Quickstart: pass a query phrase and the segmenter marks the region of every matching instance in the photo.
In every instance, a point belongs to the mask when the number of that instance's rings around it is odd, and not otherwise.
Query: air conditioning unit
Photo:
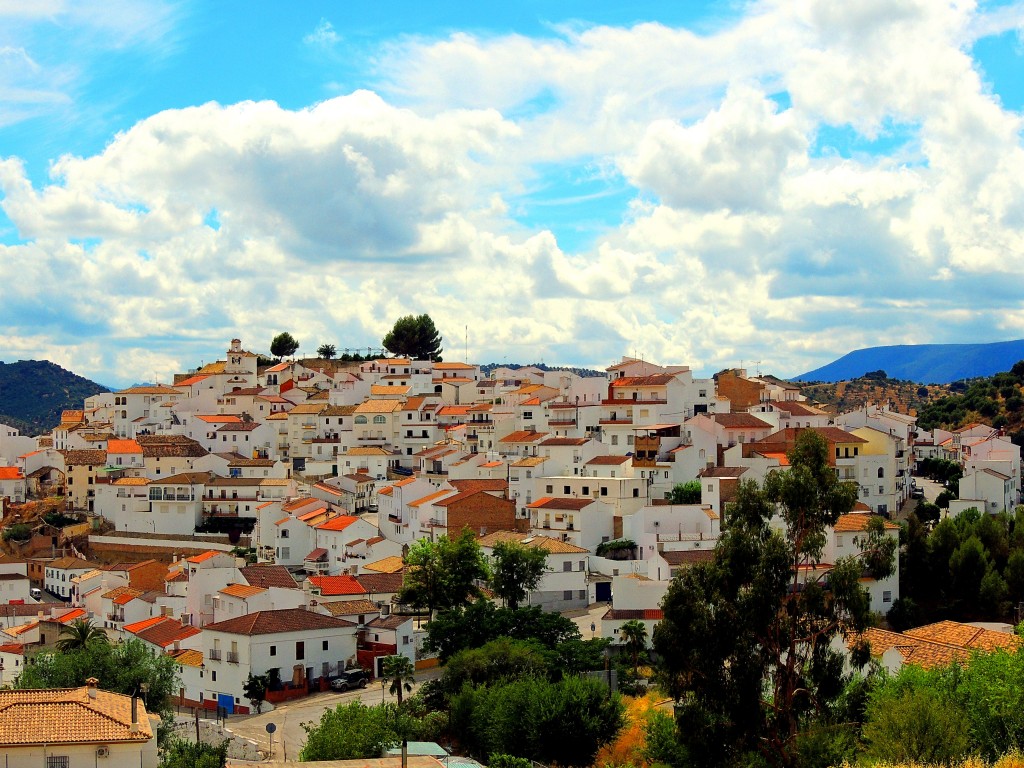
[[[101,746],[96,749],[96,758],[105,758],[109,757],[109,747],[105,746]]]

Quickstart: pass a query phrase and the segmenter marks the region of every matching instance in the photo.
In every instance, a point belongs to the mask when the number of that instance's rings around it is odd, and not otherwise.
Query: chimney
[[[97,687],[98,681],[95,677],[91,677],[86,680],[87,686],[87,692],[90,699],[95,699],[97,694]]]
[[[136,733],[139,731],[138,714],[138,695],[133,693],[131,700],[131,722],[130,733]]]

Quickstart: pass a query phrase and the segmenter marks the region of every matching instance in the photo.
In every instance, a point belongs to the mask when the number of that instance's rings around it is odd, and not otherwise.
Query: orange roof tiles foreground
[[[131,697],[102,690],[82,687],[67,689],[19,690],[0,690],[0,746],[58,745],[87,743],[96,744],[123,742],[144,742],[153,738],[153,731],[141,700],[137,702],[137,730],[132,729],[132,704]]]
[[[347,575],[341,575],[337,576],[315,576],[308,579],[313,587],[320,589],[322,596],[349,595],[366,594],[366,590],[359,583],[354,576]]]
[[[343,530],[354,523],[359,521],[360,518],[346,515],[340,515],[316,526],[319,530],[330,531],[339,531]]]

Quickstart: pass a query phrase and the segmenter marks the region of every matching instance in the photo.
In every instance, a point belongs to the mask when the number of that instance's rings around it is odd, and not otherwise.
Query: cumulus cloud
[[[46,183],[33,185],[18,158],[0,159],[2,206],[24,242],[0,247],[0,280],[11,289],[0,312],[5,343],[20,356],[44,355],[108,382],[161,376],[221,353],[225,340],[240,334],[252,349],[266,349],[274,333],[289,329],[308,350],[327,340],[343,349],[376,345],[399,314],[430,312],[453,350],[469,325],[470,358],[602,365],[627,352],[708,372],[746,360],[781,374],[796,374],[860,346],[1024,336],[1024,312],[1015,286],[1024,274],[1024,161],[1020,115],[1001,106],[983,80],[968,48],[981,34],[1014,28],[1006,9],[991,18],[971,4],[905,0],[848,4],[755,2],[741,16],[700,32],[651,23],[628,27],[555,28],[546,38],[454,34],[444,39],[404,38],[378,51],[376,91],[356,91],[298,110],[269,101],[202,105],[160,112],[117,135],[97,155],[55,157]],[[602,202],[600,189],[559,199],[566,206],[616,205],[591,241],[570,248],[558,232],[530,224],[539,188],[570,171],[617,191]],[[874,146],[854,154],[834,145],[836,129]],[[304,41],[332,45],[339,33],[325,19]],[[8,53],[30,75],[31,48]],[[893,132],[906,139],[884,147]]]

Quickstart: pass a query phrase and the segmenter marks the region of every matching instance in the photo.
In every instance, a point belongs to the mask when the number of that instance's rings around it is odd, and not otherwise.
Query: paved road
[[[271,711],[257,715],[229,716],[227,728],[237,735],[255,741],[261,750],[267,751],[269,744],[269,737],[266,728],[267,723],[273,722],[278,727],[274,735],[273,762],[282,762],[286,759],[297,760],[299,752],[305,743],[306,734],[302,726],[303,722],[319,721],[323,711],[358,700],[368,705],[396,700],[378,684],[371,682],[366,688],[342,693],[328,692],[314,694],[306,698],[282,704]],[[439,677],[442,672],[438,669],[417,672],[414,687],[414,693],[423,682]]]

